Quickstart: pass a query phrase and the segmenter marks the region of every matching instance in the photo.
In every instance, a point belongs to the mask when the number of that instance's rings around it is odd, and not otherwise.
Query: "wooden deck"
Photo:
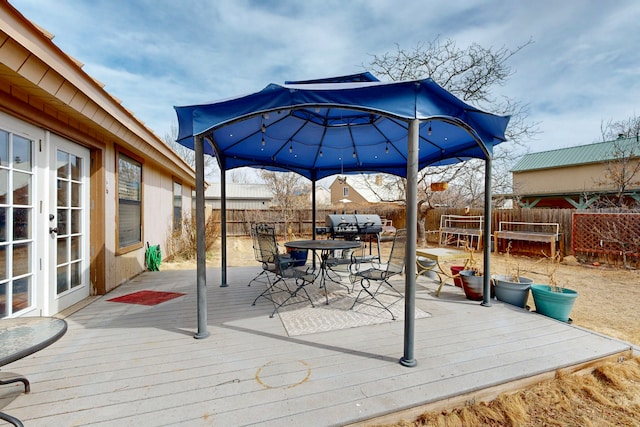
[[[34,355],[4,367],[6,371],[17,372],[30,378],[32,392],[24,395],[19,385],[0,387],[0,409],[23,420],[27,426],[164,426],[168,425],[219,426],[313,426],[346,425],[376,418],[387,421],[401,416],[408,418],[421,410],[420,404],[436,409],[474,399],[488,399],[492,394],[552,375],[556,369],[575,367],[628,351],[631,345],[498,302],[488,308],[465,299],[461,289],[445,285],[440,298],[433,297],[438,284],[426,278],[418,278],[417,306],[433,316],[416,320],[415,355],[419,365],[410,369],[397,363],[403,352],[403,321],[288,338],[279,317],[268,318],[272,305],[264,300],[251,307],[251,301],[263,289],[261,285],[246,286],[258,268],[230,268],[228,288],[218,287],[219,269],[208,270],[208,320],[210,337],[198,341],[192,337],[196,329],[196,276],[194,270],[152,272],[143,274],[67,317],[69,332],[56,343]],[[105,300],[142,289],[183,292],[188,295],[154,306],[113,303]]]

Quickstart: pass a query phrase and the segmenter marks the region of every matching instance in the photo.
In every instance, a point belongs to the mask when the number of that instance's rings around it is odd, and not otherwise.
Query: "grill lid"
[[[325,225],[331,230],[330,232],[334,234],[370,234],[382,232],[382,223],[380,217],[374,214],[331,214],[326,216]]]

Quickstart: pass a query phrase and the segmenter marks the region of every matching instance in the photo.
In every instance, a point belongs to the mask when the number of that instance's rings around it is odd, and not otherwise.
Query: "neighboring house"
[[[196,186],[194,170],[82,69],[82,64],[68,56],[52,42],[52,36],[29,21],[4,0],[0,6],[0,317],[56,314],[91,295],[103,294],[145,270],[145,246],[159,244],[164,253],[165,242],[173,224],[180,224],[183,215],[190,215],[192,189]]]
[[[615,197],[619,190],[610,176],[610,171],[618,168],[622,165],[621,156],[627,155],[629,170],[640,162],[640,142],[635,138],[620,138],[616,140],[529,154],[525,155],[511,170],[513,178],[513,191],[522,207],[575,208],[584,209],[607,198]],[[631,201],[640,202],[640,173],[637,173],[624,192],[624,197]]]
[[[258,210],[269,209],[272,203],[273,196],[267,184],[248,184],[226,183],[226,209],[233,209]],[[205,192],[205,206],[212,209],[221,209],[221,194],[220,183],[210,183]]]
[[[364,209],[374,204],[385,202],[395,202],[404,199],[403,195],[396,191],[390,189],[388,185],[384,185],[385,181],[383,175],[379,174],[364,175],[363,173],[356,175],[346,175],[338,176],[330,186],[331,196],[331,206],[340,210],[353,210]]]

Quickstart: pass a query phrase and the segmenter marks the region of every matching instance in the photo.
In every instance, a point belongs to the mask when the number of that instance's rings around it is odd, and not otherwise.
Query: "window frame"
[[[116,244],[116,255],[122,255],[139,249],[144,246],[144,160],[140,157],[133,154],[121,148],[116,148],[115,167],[116,210],[115,214],[116,218],[115,236]],[[120,159],[123,156],[139,164],[140,170],[140,189],[139,193],[140,219],[140,241],[124,246],[120,247],[120,205],[121,201],[120,192]]]
[[[179,230],[182,226],[183,212],[183,186],[182,181],[174,177],[172,181],[172,231],[175,232]],[[176,186],[179,186],[180,190],[180,198],[176,197]],[[176,208],[179,208],[180,215],[176,224]],[[179,206],[176,206],[176,201],[178,200],[180,201]]]

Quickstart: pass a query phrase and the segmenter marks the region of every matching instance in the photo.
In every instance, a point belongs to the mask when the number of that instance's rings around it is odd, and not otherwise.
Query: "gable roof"
[[[359,174],[355,175],[346,175],[347,179],[346,183],[368,202],[373,203],[378,203],[384,201],[394,201],[404,199],[403,195],[385,185],[385,180],[382,174]],[[382,183],[378,184],[376,177],[382,176]],[[337,181],[337,177],[331,185],[332,187]]]
[[[511,170],[511,172],[521,172],[533,170],[546,169],[602,162],[615,159],[616,147],[622,150],[626,153],[634,153],[634,157],[640,156],[640,144],[636,138],[620,138],[616,140],[578,146],[526,154],[520,160]]]

